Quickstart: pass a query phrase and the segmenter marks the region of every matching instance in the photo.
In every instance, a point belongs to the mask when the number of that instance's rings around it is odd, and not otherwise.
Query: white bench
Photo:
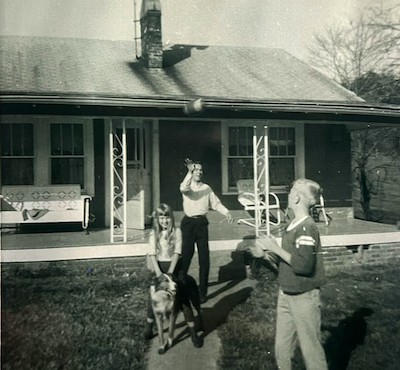
[[[89,219],[89,209],[91,197],[87,195],[82,195],[80,185],[60,185],[42,186],[17,185],[13,186],[2,186],[1,191],[1,213],[0,224],[47,223],[81,222],[83,230],[88,227]]]

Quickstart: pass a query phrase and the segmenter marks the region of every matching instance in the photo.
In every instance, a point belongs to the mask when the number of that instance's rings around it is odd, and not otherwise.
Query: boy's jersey
[[[325,279],[321,245],[319,232],[315,223],[309,216],[296,225],[289,225],[282,239],[282,248],[291,254],[291,266],[281,260],[279,267],[279,283],[282,291],[289,293],[302,293],[319,287],[324,283]]]

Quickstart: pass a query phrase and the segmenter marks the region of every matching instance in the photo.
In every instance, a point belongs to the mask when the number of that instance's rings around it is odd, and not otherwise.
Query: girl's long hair
[[[168,227],[167,232],[167,239],[169,247],[171,252],[175,249],[175,222],[172,208],[168,205],[162,202],[157,208],[154,214],[153,219],[153,228],[155,235],[156,245],[159,249],[159,241],[161,230],[162,229],[159,223],[159,216],[165,216],[170,218],[171,222]]]

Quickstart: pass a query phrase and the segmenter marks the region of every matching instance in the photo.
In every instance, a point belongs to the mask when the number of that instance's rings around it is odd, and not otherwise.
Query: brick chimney
[[[163,57],[161,23],[161,7],[160,0],[143,0],[142,3],[140,19],[141,31],[142,58],[148,68],[162,68]]]

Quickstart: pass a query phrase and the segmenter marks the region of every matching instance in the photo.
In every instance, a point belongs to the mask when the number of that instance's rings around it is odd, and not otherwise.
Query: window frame
[[[83,159],[83,181],[84,185],[82,189],[86,188],[86,179],[85,172],[86,168],[85,159],[85,133],[84,124],[80,122],[49,122],[49,133],[48,137],[49,141],[49,167],[50,165],[49,184],[52,185],[59,185],[59,183],[53,183],[53,175],[52,171],[53,165],[53,159]],[[57,154],[52,154],[52,125],[59,125],[61,128],[60,134],[61,144],[61,151],[63,152],[64,150],[62,146],[63,140],[63,132],[62,125],[71,125],[72,129],[72,148],[74,151],[74,144],[73,146],[74,140],[74,125],[80,125],[82,129],[82,154],[63,154],[65,153]],[[60,184],[63,185],[70,185],[75,183]],[[67,119],[64,121],[68,121]]]
[[[294,156],[270,156],[270,158],[289,157],[294,158],[294,174],[295,178],[304,177],[305,172],[304,155],[304,123],[300,121],[276,120],[224,120],[221,125],[221,143],[222,153],[221,157],[222,165],[222,193],[225,195],[230,195],[237,194],[237,188],[233,187],[229,188],[228,181],[228,162],[231,157],[229,154],[229,129],[232,127],[257,127],[257,132],[262,134],[265,126],[270,128],[274,127],[286,127],[295,129],[295,144],[296,152]],[[271,186],[270,190],[276,193],[287,193],[287,187],[284,185],[280,186]]]
[[[64,116],[22,115],[19,114],[15,115],[3,115],[0,124],[29,123],[33,123],[34,167],[34,182],[32,186],[51,186],[51,166],[50,123],[75,123],[83,125],[84,165],[84,183],[85,187],[81,190],[83,194],[94,196],[94,153],[93,130],[93,121],[94,117]]]
[[[20,125],[32,125],[32,155],[23,154],[21,155],[17,155],[13,154],[9,155],[3,155],[0,150],[0,156],[1,164],[3,160],[12,159],[31,159],[32,161],[32,174],[33,172],[32,184],[25,184],[28,185],[33,185],[35,181],[35,164],[36,144],[34,139],[35,135],[35,127],[34,123],[29,120],[24,119],[23,121],[19,122],[9,122],[5,121],[1,123],[2,127],[4,125],[9,125],[13,126]],[[0,182],[1,186],[4,185],[2,179],[2,164],[0,167]],[[19,185],[17,184],[11,184],[14,185]]]

